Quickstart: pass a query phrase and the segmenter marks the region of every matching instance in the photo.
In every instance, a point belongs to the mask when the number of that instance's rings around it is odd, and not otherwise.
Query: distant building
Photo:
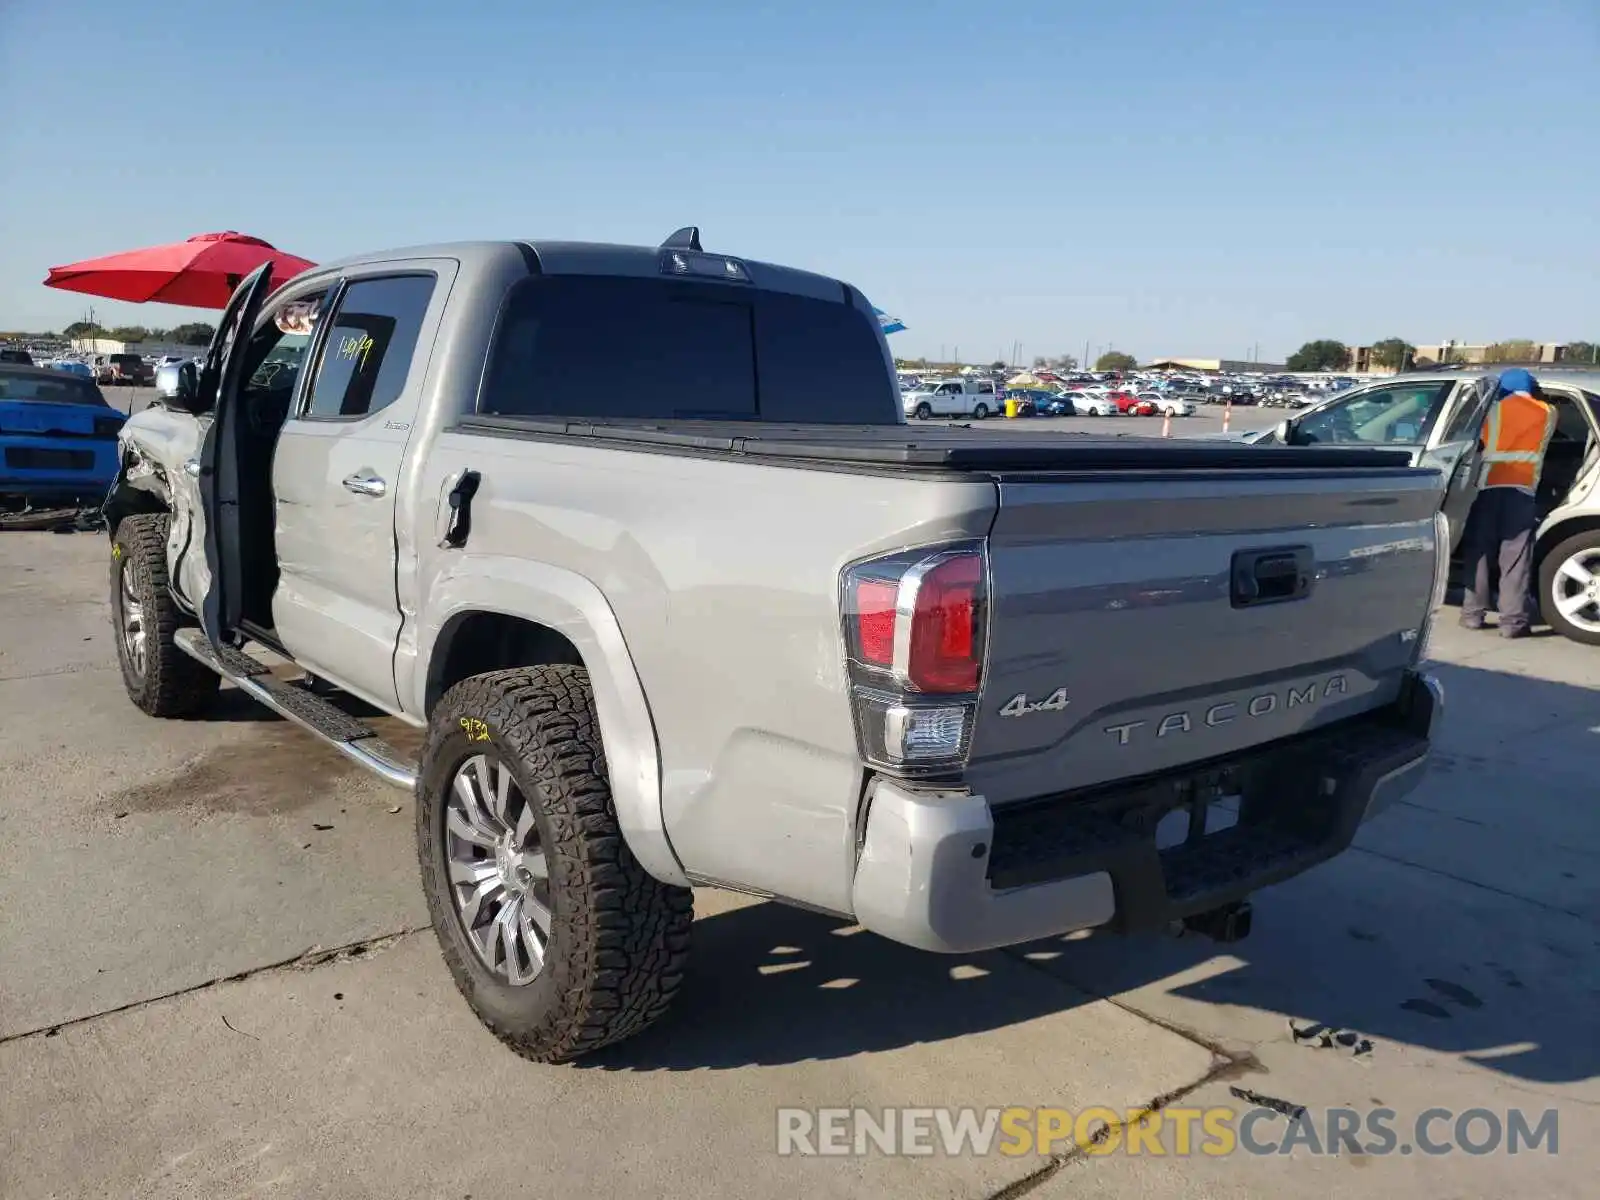
[[[1241,374],[1248,373],[1278,373],[1287,370],[1285,364],[1265,363],[1241,360],[1194,358],[1157,358],[1144,365],[1153,369],[1172,369],[1219,373]]]
[[[172,355],[190,357],[203,353],[205,347],[172,343],[146,341],[142,342],[128,342],[107,338],[79,338],[71,340],[71,348],[75,353],[86,355],[137,354],[142,357],[160,357]]]
[[[1469,344],[1448,341],[1441,343],[1416,345],[1412,365],[1424,367],[1431,365],[1486,365],[1492,344]],[[1566,345],[1562,343],[1531,343],[1531,354],[1519,361],[1530,364],[1555,364],[1563,361]],[[1352,349],[1351,370],[1356,373],[1394,373],[1397,368],[1377,366],[1371,362],[1371,346],[1359,346]]]

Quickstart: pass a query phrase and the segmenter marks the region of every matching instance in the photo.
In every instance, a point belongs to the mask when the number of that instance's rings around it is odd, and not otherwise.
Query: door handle
[[[382,478],[372,474],[358,472],[345,477],[342,482],[345,489],[356,494],[371,497],[382,497],[386,491],[386,483]]]
[[[192,458],[187,460],[183,464],[183,469],[184,473],[193,478],[198,478],[201,474],[201,465],[198,459]]]

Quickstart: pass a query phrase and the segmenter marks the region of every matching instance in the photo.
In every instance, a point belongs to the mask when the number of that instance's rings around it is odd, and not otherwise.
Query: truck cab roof
[[[842,281],[824,275],[732,255],[675,248],[554,240],[462,241],[403,247],[360,254],[321,264],[306,276],[337,274],[356,267],[423,258],[442,258],[457,261],[465,267],[484,267],[508,258],[520,258],[532,273],[547,275],[598,275],[648,277],[677,274],[685,278],[708,277],[699,270],[669,271],[662,266],[668,255],[676,254],[685,261],[714,266],[731,262],[737,264],[754,287],[832,300],[846,300],[871,309],[858,291]]]

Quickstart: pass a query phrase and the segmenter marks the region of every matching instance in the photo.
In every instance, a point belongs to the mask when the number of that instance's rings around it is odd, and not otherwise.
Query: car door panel
[[[426,383],[429,360],[455,269],[453,261],[429,261],[385,264],[383,272],[349,279],[334,306],[308,389],[280,437],[274,468],[279,580],[273,603],[273,620],[281,642],[302,666],[386,708],[398,704],[392,664],[401,622],[396,586],[395,512],[407,447]],[[359,390],[364,379],[370,408],[358,412],[317,410]]]
[[[198,490],[204,518],[203,546],[206,571],[198,607],[202,629],[215,646],[231,644],[242,615],[243,553],[241,515],[243,472],[244,414],[238,410],[246,353],[255,320],[271,287],[271,263],[259,267],[241,282],[222,314],[199,376],[200,409],[210,406],[212,418],[198,456]]]
[[[1452,550],[1459,547],[1468,516],[1479,489],[1482,450],[1479,439],[1484,419],[1496,393],[1497,381],[1486,377],[1478,380],[1465,380],[1457,386],[1443,412],[1435,417],[1429,443],[1413,460],[1417,465],[1437,468],[1445,480],[1441,508],[1448,523]]]

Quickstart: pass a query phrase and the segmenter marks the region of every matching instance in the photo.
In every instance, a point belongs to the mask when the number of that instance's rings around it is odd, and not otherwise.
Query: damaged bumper
[[[1346,721],[1196,767],[992,810],[985,798],[958,791],[931,791],[880,778],[873,789],[853,887],[854,915],[863,926],[894,940],[936,952],[970,952],[1098,926],[1130,933],[1148,930],[1242,899],[1257,889],[1292,877],[1348,848],[1359,826],[1413,790],[1422,779],[1434,727],[1442,712],[1442,690],[1431,676],[1412,674],[1394,704]]]

